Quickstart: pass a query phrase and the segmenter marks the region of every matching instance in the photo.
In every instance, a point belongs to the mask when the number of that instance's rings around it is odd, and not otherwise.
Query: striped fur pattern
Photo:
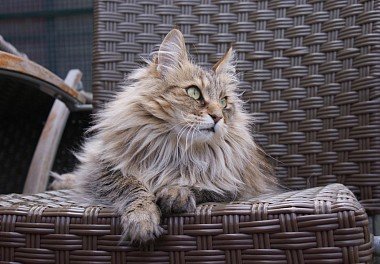
[[[277,183],[272,176],[270,166],[266,163],[262,153],[251,137],[251,117],[244,111],[236,90],[238,82],[233,64],[233,53],[231,48],[225,55],[211,70],[203,69],[192,63],[188,57],[183,36],[178,30],[174,29],[166,36],[158,52],[146,67],[137,70],[130,75],[122,92],[102,111],[98,114],[96,124],[91,128],[92,136],[87,140],[78,156],[80,164],[74,173],[78,177],[78,191],[93,202],[111,204],[121,216],[125,236],[137,242],[145,242],[155,238],[163,231],[159,225],[161,215],[193,211],[197,203],[213,201],[223,202],[250,197],[273,190]],[[201,96],[197,99],[189,96],[189,87],[194,87],[200,91]],[[226,105],[221,101],[226,98]]]

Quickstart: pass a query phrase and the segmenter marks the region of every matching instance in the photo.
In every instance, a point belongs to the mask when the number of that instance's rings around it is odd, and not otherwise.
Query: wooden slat
[[[54,103],[42,132],[33,157],[28,173],[23,192],[25,194],[31,194],[45,191],[49,177],[49,173],[52,167],[55,157],[70,111],[64,103],[57,99],[56,99]],[[66,85],[74,87],[80,82],[82,74],[79,70],[71,70],[68,74],[65,80]]]

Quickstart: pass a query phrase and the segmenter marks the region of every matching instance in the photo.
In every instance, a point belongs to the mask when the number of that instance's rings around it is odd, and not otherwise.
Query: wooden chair
[[[82,73],[78,70],[71,70],[64,81],[50,71],[28,59],[26,55],[20,52],[0,36],[0,80],[2,93],[0,106],[1,110],[2,154],[1,160],[4,165],[0,172],[1,192],[6,193],[12,190],[17,191],[17,186],[23,186],[23,193],[30,194],[45,191],[55,156],[70,112],[85,108],[86,97],[75,89],[80,84]],[[16,133],[26,127],[32,130],[25,133]],[[45,122],[46,117],[46,122],[44,126],[41,122]],[[42,131],[40,137],[38,131]],[[11,182],[10,179],[18,179]],[[10,141],[14,141],[6,145]]]
[[[237,52],[237,66],[241,80],[240,88],[248,110],[256,117],[255,138],[275,160],[276,172],[281,181],[294,191],[267,198],[223,204],[214,203],[199,205],[195,213],[168,217],[162,220],[166,233],[153,244],[142,249],[133,247],[127,242],[119,243],[121,230],[118,217],[108,208],[78,204],[70,199],[71,191],[48,192],[30,196],[12,195],[0,197],[0,229],[3,235],[0,239],[0,260],[21,262],[33,258],[58,263],[329,263],[371,263],[373,248],[373,237],[370,233],[368,217],[363,206],[372,214],[380,210],[379,103],[379,78],[380,34],[377,29],[380,19],[376,1],[269,0],[249,1],[163,1],[96,0],[95,5],[95,25],[93,76],[94,105],[97,110],[112,97],[125,74],[137,67],[175,24],[184,34],[190,51],[202,66],[211,66],[232,44]]]

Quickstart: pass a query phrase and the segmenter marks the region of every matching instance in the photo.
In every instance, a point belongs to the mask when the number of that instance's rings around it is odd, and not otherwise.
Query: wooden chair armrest
[[[35,83],[40,90],[50,95],[63,101],[70,110],[75,110],[76,105],[80,105],[86,102],[85,96],[69,85],[56,75],[40,65],[26,58],[24,58],[0,51],[0,75],[14,76],[20,79]]]

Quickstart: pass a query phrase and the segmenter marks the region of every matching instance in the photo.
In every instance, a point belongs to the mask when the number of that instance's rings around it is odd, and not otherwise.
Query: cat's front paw
[[[129,210],[121,216],[121,221],[124,232],[123,231],[123,236],[130,239],[132,243],[139,244],[143,244],[147,242],[155,239],[161,235],[163,231],[162,227],[160,227],[160,213],[157,205],[152,202],[149,205],[141,207],[137,207],[132,210]]]
[[[178,186],[167,186],[169,187],[164,187],[159,190],[156,194],[156,201],[161,210],[162,214],[165,215],[180,213],[193,212],[196,208],[196,202],[195,197],[192,191],[188,187]]]

